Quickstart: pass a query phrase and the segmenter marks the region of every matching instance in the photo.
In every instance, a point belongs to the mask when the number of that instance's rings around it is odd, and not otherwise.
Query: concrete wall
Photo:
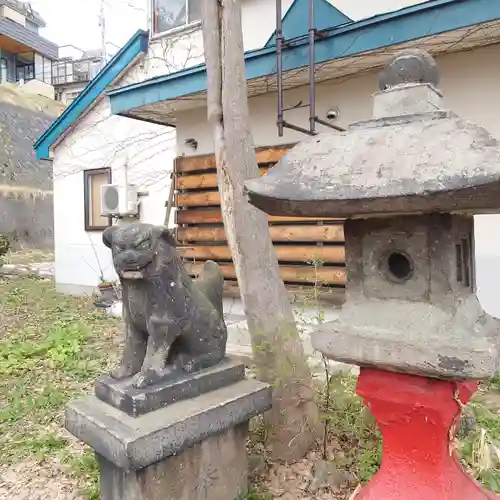
[[[6,186],[0,193],[0,232],[7,235],[15,248],[24,247],[29,247],[53,249],[53,198],[51,192],[38,191],[34,190],[10,188]]]
[[[25,82],[22,87],[24,92],[27,92],[46,97],[46,98],[54,100],[55,98],[55,90],[53,86],[44,82],[37,80],[30,80]]]
[[[500,139],[500,101],[497,96],[500,83],[500,66],[490,63],[500,58],[500,44],[438,58],[441,75],[441,86],[445,99],[445,105],[464,117],[484,126]],[[377,73],[373,72],[345,80],[340,83],[328,82],[317,85],[317,107],[319,116],[324,118],[329,107],[337,107],[340,111],[339,124],[345,126],[350,123],[371,117],[372,108],[371,94],[377,89]],[[498,299],[497,285],[500,281],[500,238],[499,234],[500,216],[476,216],[476,252],[478,293],[484,309],[500,318],[500,299]],[[276,94],[270,94],[250,99],[250,120],[255,146],[261,146],[300,141],[304,135],[287,129],[282,138],[278,138],[276,124]],[[212,135],[206,120],[206,108],[201,108],[178,114],[177,149],[180,154],[192,154],[184,142],[187,137],[198,140],[197,154],[213,153]],[[307,88],[300,88],[285,92],[285,106],[301,101],[307,102]],[[287,121],[307,128],[307,107],[287,113]]]
[[[52,174],[50,162],[37,161],[33,149],[33,141],[52,123],[54,116],[36,109],[43,99],[25,95],[15,86],[1,85],[0,92],[0,233],[8,234],[14,242],[21,246],[52,247],[53,224],[52,187]]]

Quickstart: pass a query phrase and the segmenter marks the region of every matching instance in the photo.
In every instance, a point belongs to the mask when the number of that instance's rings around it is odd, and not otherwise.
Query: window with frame
[[[23,66],[17,66],[16,69],[16,81],[19,82],[22,80],[26,81],[33,80],[34,78],[34,65],[27,65]]]
[[[49,84],[53,84],[52,75],[52,66],[53,64],[51,60],[35,52],[34,57],[34,77],[38,80]]]
[[[33,52],[23,53],[17,54],[15,59],[16,73],[16,81],[19,82],[22,80],[25,81],[33,80],[35,77],[35,58]]]
[[[94,231],[103,230],[111,225],[112,221],[111,217],[102,216],[101,197],[101,186],[111,183],[111,168],[104,168],[100,169],[84,170],[84,203],[85,231]]]
[[[153,26],[153,33],[156,34],[162,33],[187,26],[201,21],[202,0],[152,0]]]
[[[8,81],[8,64],[7,59],[1,57],[0,62],[0,83],[4,83]]]

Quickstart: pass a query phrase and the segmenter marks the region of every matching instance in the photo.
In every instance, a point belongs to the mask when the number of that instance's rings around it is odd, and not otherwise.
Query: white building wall
[[[147,191],[149,195],[141,199],[141,221],[163,225],[170,185],[170,179],[175,153],[175,131],[169,128],[116,116],[110,114],[109,101],[103,96],[98,103],[55,148],[53,165],[54,175],[54,225],[56,286],[61,291],[71,293],[91,293],[97,286],[101,269],[106,279],[115,279],[110,250],[103,245],[100,231],[86,232],[84,226],[84,170],[111,167],[113,182],[124,183],[127,176],[129,183],[136,184],[141,191]]]
[[[484,126],[495,136],[500,139],[500,100],[497,95],[500,84],[500,66],[491,63],[500,57],[500,44],[476,50],[444,56],[437,59],[441,74],[441,89],[444,95],[445,106],[452,109],[458,114]],[[316,95],[318,115],[324,119],[329,108],[336,107],[340,110],[338,124],[345,126],[353,122],[371,117],[372,109],[372,93],[377,90],[377,73],[374,72],[347,79],[339,83],[328,82],[317,85]],[[500,281],[500,215],[476,216],[476,254],[478,293],[483,306],[490,313],[500,317],[500,302],[497,291],[497,285]],[[290,143],[303,139],[305,135],[286,129],[283,137],[278,137],[276,124],[276,94],[270,94],[249,99],[251,129],[255,145],[260,146]],[[198,142],[197,154],[213,153],[212,135],[206,120],[206,108],[199,108],[178,115],[177,138],[177,150],[179,154],[193,154],[184,143],[186,138],[195,138]],[[308,127],[308,108],[301,108],[287,113],[286,119],[290,122],[304,127]],[[302,100],[307,103],[307,87],[285,91],[285,107]]]
[[[500,101],[497,96],[500,79],[500,66],[490,63],[500,56],[500,44],[483,48],[439,57],[437,61],[441,76],[441,89],[444,95],[444,105],[452,109],[463,117],[476,121],[500,137],[500,123],[498,119],[500,108]],[[372,95],[378,88],[378,71],[317,84],[316,89],[316,104],[319,117],[325,119],[327,111],[331,108],[338,108],[340,112],[339,118],[335,123],[344,126],[356,121],[370,118],[372,113]],[[276,123],[277,96],[274,92],[249,99],[251,127],[255,145],[260,146],[290,143],[303,139],[304,134],[286,129],[283,137],[278,137]],[[177,114],[177,150],[179,154],[192,154],[184,142],[186,138],[195,138],[198,142],[197,154],[213,153],[212,135],[206,119],[206,108],[197,108]],[[284,91],[285,108],[300,101],[307,102],[307,86]],[[287,121],[308,128],[308,107],[285,112]]]
[[[143,79],[175,72],[204,62],[203,49],[203,39],[200,26],[196,26],[183,32],[151,39],[150,45],[144,66],[144,72],[138,71],[132,77],[139,81]],[[244,46],[245,51],[262,48],[275,30],[275,0],[242,0],[242,26]],[[293,0],[282,0],[282,12],[285,13],[293,2]]]
[[[143,68],[135,71],[130,77],[135,81],[176,72],[203,62],[203,41],[200,26],[196,26],[183,32],[177,31],[171,35],[152,39]],[[245,51],[254,50],[262,48],[273,33],[276,27],[276,5],[275,0],[242,0],[242,26],[244,47]],[[350,0],[326,0],[355,21],[376,15],[397,10],[408,6],[425,2],[427,0],[358,0],[354,2]],[[292,4],[294,0],[282,0],[282,13],[285,14]]]

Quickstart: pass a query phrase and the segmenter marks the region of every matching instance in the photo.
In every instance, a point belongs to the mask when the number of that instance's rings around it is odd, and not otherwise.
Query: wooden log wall
[[[313,292],[314,297],[333,302],[339,302],[343,296],[343,289],[346,280],[344,240],[342,219],[329,218],[317,219],[294,217],[279,217],[269,216],[270,232],[279,262],[282,277],[290,292],[298,298]],[[180,157],[175,160],[176,218],[176,237],[180,245],[179,250],[185,261],[186,266],[194,277],[199,274],[205,260],[214,260],[220,264],[226,281],[226,291],[233,295],[238,294],[235,272],[223,225],[217,181],[217,175],[214,155]],[[261,148],[256,149],[258,163],[263,176],[281,158],[292,145]]]

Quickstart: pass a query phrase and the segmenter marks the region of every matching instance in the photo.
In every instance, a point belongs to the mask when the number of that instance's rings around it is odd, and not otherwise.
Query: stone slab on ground
[[[103,376],[96,381],[95,393],[98,398],[131,416],[136,417],[167,406],[171,404],[209,392],[242,380],[245,376],[245,365],[227,358],[215,366],[190,374],[182,372],[171,378],[157,384],[141,389],[137,389],[132,386],[133,377],[117,380],[109,376]]]
[[[55,266],[53,262],[40,262],[42,263],[20,264],[5,264],[0,267],[0,276],[35,276],[41,278],[51,278],[55,276]]]

